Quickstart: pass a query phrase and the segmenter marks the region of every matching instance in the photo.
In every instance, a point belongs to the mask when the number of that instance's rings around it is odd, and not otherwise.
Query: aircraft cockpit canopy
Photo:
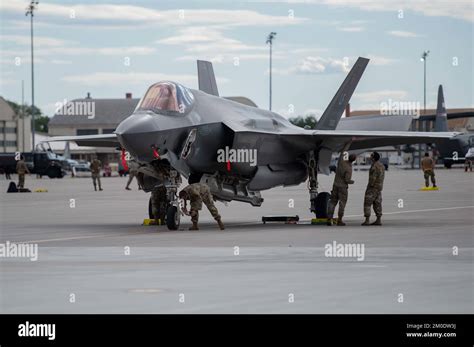
[[[146,93],[139,104],[137,110],[151,111],[156,113],[173,114],[182,114],[187,113],[192,106],[194,99],[193,95],[189,89],[177,83],[171,82],[160,82],[151,86]]]

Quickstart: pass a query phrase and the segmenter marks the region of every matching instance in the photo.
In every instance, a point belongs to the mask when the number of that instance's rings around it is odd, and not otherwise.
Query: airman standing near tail
[[[421,168],[424,174],[425,184],[426,187],[429,187],[430,183],[429,182],[430,177],[433,187],[436,187],[436,183],[434,171],[435,166],[435,162],[429,155],[429,153],[425,153],[424,157],[421,161]]]
[[[26,164],[24,160],[24,156],[22,155],[21,154],[20,160],[17,161],[16,167],[16,171],[19,177],[18,189],[19,188],[24,188],[25,179],[25,175],[26,173],[30,174],[30,173]]]
[[[381,221],[382,211],[382,193],[384,177],[384,173],[385,169],[383,164],[379,162],[380,156],[378,152],[372,152],[371,157],[372,165],[369,172],[369,179],[367,187],[365,192],[364,205],[364,212],[365,220],[361,225],[382,225]],[[376,221],[370,224],[370,218],[372,205],[377,218]]]
[[[204,203],[218,224],[220,229],[224,230],[225,228],[217,209],[214,204],[213,197],[207,184],[203,183],[195,183],[189,185],[182,190],[179,194],[179,198],[184,200],[184,204],[182,208],[183,213],[191,216],[191,220],[193,224],[188,230],[199,230],[198,225],[199,213],[198,211],[202,209],[202,203]],[[186,207],[187,203],[187,200],[190,200],[191,209],[189,214]]]
[[[328,209],[328,216],[327,225],[332,226],[332,220],[336,205],[339,203],[338,217],[337,226],[344,226],[343,218],[345,207],[348,197],[348,185],[355,183],[352,179],[352,162],[356,160],[356,155],[352,154],[348,156],[347,161],[343,158],[349,154],[345,151],[350,147],[346,146],[340,155],[336,171]]]
[[[91,163],[90,166],[91,173],[94,187],[95,191],[97,191],[97,183],[98,181],[99,190],[102,191],[100,176],[101,165],[101,161],[96,158],[94,158]]]

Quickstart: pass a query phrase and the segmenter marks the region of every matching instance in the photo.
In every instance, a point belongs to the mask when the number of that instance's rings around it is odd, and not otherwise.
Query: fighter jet
[[[54,141],[75,141],[78,145],[97,146],[113,146],[121,149],[123,158],[127,155],[140,164],[139,175],[145,192],[161,189],[166,192],[162,195],[166,201],[160,212],[164,217],[169,229],[178,229],[180,222],[179,202],[176,194],[183,175],[190,183],[207,182],[216,200],[245,202],[255,206],[261,206],[263,199],[260,192],[274,187],[298,185],[308,180],[310,209],[319,218],[327,217],[328,192],[318,192],[318,173],[328,174],[332,153],[343,149],[358,150],[393,145],[420,143],[432,143],[438,140],[452,138],[456,133],[449,132],[426,132],[394,131],[393,127],[385,129],[372,129],[366,121],[364,128],[336,130],[343,113],[370,59],[359,57],[327,107],[314,130],[304,129],[293,125],[284,117],[276,113],[241,102],[220,97],[212,64],[206,61],[197,61],[199,90],[190,89],[176,82],[166,81],[156,83],[150,86],[132,114],[118,125],[114,134],[56,137]]]

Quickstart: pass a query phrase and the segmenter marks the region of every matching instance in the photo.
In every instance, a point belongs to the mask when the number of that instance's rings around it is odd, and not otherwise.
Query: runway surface
[[[133,191],[124,191],[126,178],[103,178],[103,192],[93,192],[91,178],[38,179],[28,176],[25,184],[31,189],[46,188],[48,193],[6,194],[7,181],[0,179],[0,242],[38,244],[38,260],[8,257],[0,257],[0,312],[5,313],[474,313],[474,307],[474,179],[474,175],[458,169],[436,171],[440,191],[421,192],[423,177],[419,171],[390,169],[386,174],[383,196],[383,227],[362,227],[362,204],[368,171],[354,172],[355,185],[351,187],[346,212],[346,227],[310,226],[309,197],[305,185],[263,191],[265,201],[260,209],[242,203],[216,204],[228,229],[220,232],[207,209],[201,212],[200,231],[188,231],[190,217],[184,217],[179,231],[170,232],[164,227],[140,225],[147,216],[148,194],[137,190],[136,181],[132,185]],[[353,257],[327,257],[326,246],[334,243],[364,246],[363,261]],[[302,221],[299,225],[261,224],[262,215],[298,214]],[[320,191],[331,191],[332,176],[320,176]]]

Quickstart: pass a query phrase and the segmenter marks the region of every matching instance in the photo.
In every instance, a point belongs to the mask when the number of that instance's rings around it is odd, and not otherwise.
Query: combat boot
[[[345,226],[346,225],[342,220],[342,218],[338,218],[337,225],[338,226]]]
[[[94,190],[97,191],[97,187],[98,186],[94,185]]]
[[[199,230],[198,225],[198,223],[197,222],[193,222],[193,225],[188,229],[191,230]]]
[[[365,221],[361,224],[363,226],[370,225],[370,217],[365,217]]]
[[[332,216],[331,218],[327,218],[326,226],[327,225],[328,226],[332,226],[333,225],[333,221]]]
[[[225,228],[223,223],[221,219],[216,219],[217,222],[220,229],[220,230],[224,230]]]
[[[373,225],[377,225],[381,226],[382,225],[381,221],[381,217],[377,217],[376,221],[370,224]]]

